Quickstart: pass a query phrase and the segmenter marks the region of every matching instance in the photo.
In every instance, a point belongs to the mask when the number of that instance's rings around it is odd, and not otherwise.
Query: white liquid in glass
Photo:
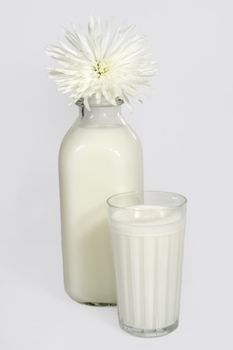
[[[184,218],[178,210],[166,210],[166,208],[142,205],[131,208],[139,211],[118,209],[111,216],[112,232],[112,241],[114,253],[116,279],[117,281],[118,306],[120,322],[130,327],[147,330],[163,329],[172,325],[178,321],[179,313],[182,257],[184,229]]]

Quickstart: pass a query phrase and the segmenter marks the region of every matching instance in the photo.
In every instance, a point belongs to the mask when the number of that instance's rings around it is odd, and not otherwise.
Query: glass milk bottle
[[[80,114],[77,120],[64,137],[60,150],[59,159],[59,171],[60,193],[62,237],[63,264],[65,289],[71,298],[79,302],[94,305],[111,305],[116,303],[116,294],[109,229],[107,216],[106,199],[113,194],[130,191],[142,191],[143,187],[142,168],[142,152],[139,139],[122,117],[121,110],[122,100],[118,100],[116,105],[90,103],[90,111],[83,106],[83,101],[79,99]]]

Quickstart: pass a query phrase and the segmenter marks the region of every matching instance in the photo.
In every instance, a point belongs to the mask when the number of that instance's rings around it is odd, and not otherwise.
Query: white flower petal
[[[125,26],[115,30],[111,21],[102,21],[91,16],[88,23],[88,29],[86,34],[83,33],[80,25],[77,29],[65,30],[65,37],[70,45],[62,43],[48,48],[47,53],[60,64],[61,67],[49,70],[49,75],[54,78],[60,91],[64,93],[69,93],[71,98],[76,102],[80,97],[84,98],[84,104],[89,108],[88,100],[91,96],[95,96],[97,103],[101,103],[102,96],[111,104],[116,104],[116,97],[123,99],[129,105],[132,98],[140,99],[141,90],[148,88],[150,79],[157,71],[156,63],[152,60],[151,55],[145,43],[145,37],[134,33],[134,26]]]

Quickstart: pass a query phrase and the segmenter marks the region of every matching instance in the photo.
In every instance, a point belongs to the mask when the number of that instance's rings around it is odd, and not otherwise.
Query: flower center
[[[99,78],[105,74],[109,71],[109,68],[105,62],[102,62],[98,61],[94,64],[93,68],[94,70],[97,74],[98,78]]]

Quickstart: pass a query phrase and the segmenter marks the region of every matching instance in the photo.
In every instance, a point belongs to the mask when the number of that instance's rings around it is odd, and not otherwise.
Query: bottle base
[[[103,303],[93,302],[89,302],[77,301],[78,303],[90,306],[99,307],[107,307],[116,306],[116,303]]]
[[[89,306],[99,307],[103,307],[116,306],[117,304],[113,302],[92,302],[81,300],[75,297],[74,297],[65,289],[66,294],[73,300],[78,303],[81,304]]]
[[[135,328],[131,326],[129,326],[125,324],[120,320],[119,322],[122,329],[128,333],[135,336],[142,337],[150,338],[151,337],[157,337],[164,336],[170,333],[175,330],[178,326],[178,320],[173,324],[166,327],[155,329],[145,329]]]

